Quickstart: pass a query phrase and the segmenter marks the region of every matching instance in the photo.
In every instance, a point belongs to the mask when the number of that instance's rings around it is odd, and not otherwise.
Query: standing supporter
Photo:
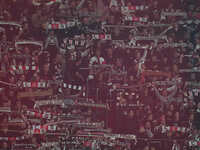
[[[50,62],[53,63],[54,59],[55,61],[56,56],[58,53],[59,45],[57,37],[54,35],[54,32],[50,32],[50,33],[45,42],[45,49],[49,52],[50,56]]]

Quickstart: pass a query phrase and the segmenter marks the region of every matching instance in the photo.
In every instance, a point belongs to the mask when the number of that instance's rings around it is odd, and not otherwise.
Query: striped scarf
[[[70,21],[69,21],[66,23],[57,22],[49,23],[46,27],[46,29],[51,30],[62,30],[67,28],[72,27],[76,25],[76,22]]]
[[[140,5],[142,6],[122,6],[121,9],[122,12],[133,12],[138,11],[136,10],[142,11],[148,8],[148,6]]]
[[[48,88],[49,86],[50,85],[46,82],[22,82],[18,84],[18,87],[25,88]]]
[[[25,81],[23,82],[18,83],[18,87],[25,88],[46,88],[50,87],[51,83],[49,82],[28,82]],[[57,85],[61,86],[59,87],[67,88],[80,91],[82,90],[82,86],[69,84],[65,83],[57,83]]]
[[[66,41],[63,42],[66,43],[68,45],[81,46],[85,46],[86,42],[85,40],[70,40],[70,39]]]
[[[28,44],[37,45],[41,47],[43,47],[43,45],[41,41],[16,41],[15,44],[16,48],[18,45],[24,45]]]
[[[41,118],[46,119],[51,119],[52,117],[53,116],[49,113],[42,113],[36,112],[28,111],[25,113],[29,116],[32,116],[38,118],[40,118],[43,119]]]
[[[169,126],[161,126],[161,131],[162,133],[166,133],[167,131],[174,132],[178,132],[185,133],[190,131],[190,129],[185,127]]]
[[[31,134],[43,134],[47,132],[48,131],[56,131],[57,129],[57,125],[33,125],[31,129],[29,129],[28,133]]]
[[[111,34],[93,34],[92,37],[93,40],[112,40]]]
[[[124,20],[127,21],[141,22],[147,22],[148,21],[147,18],[143,17],[129,16],[125,16]]]
[[[13,71],[21,70],[22,71],[39,71],[39,67],[37,66],[24,66],[20,65],[18,66],[12,65],[11,67],[10,65],[10,70]]]
[[[30,138],[26,136],[21,136],[19,137],[0,137],[0,141],[19,141],[24,140]]]
[[[38,1],[39,0],[32,0],[32,4],[36,6],[39,6],[44,3],[46,5],[51,5],[55,3],[61,3],[63,1],[59,0],[48,0],[46,3]]]

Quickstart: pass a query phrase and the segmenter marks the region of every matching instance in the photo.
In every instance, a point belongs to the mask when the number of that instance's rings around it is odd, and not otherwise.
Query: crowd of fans
[[[93,149],[120,149],[155,150],[164,149],[168,150],[199,149],[200,141],[200,106],[199,95],[200,38],[199,25],[200,9],[199,2],[191,0],[163,1],[157,0],[52,0],[0,0],[0,9],[0,107],[1,118],[0,129],[0,146],[2,150],[15,149]],[[132,140],[128,140],[121,135],[134,135]],[[73,121],[78,119],[82,122],[84,127]],[[97,126],[91,137],[91,129]],[[108,136],[101,139],[100,133]],[[80,138],[84,132],[84,138]]]

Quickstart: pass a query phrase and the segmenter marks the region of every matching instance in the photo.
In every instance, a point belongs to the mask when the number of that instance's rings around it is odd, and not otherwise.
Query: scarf
[[[165,43],[161,45],[162,48],[171,47],[172,48],[183,47],[187,47],[189,45],[186,43]]]
[[[22,26],[22,25],[18,23],[14,22],[12,22],[0,21],[0,25],[9,25],[18,26],[20,29]]]
[[[121,10],[130,11],[134,10],[133,11],[139,10],[143,10],[148,8],[148,6],[140,5],[142,6],[123,6],[122,5]]]
[[[63,48],[74,46],[73,47],[77,46],[78,47],[86,47],[87,41],[85,40],[80,40],[68,39],[64,39],[63,42],[63,46],[62,44]]]
[[[161,15],[162,17],[166,18],[166,16],[179,16],[186,17],[187,15],[187,13],[185,12],[162,12]]]
[[[24,45],[28,44],[29,46],[29,44],[33,45],[37,45],[41,47],[42,49],[43,45],[42,42],[38,41],[16,41],[15,43],[15,47],[18,47],[18,45]]]
[[[200,83],[198,82],[187,81],[185,82],[186,86],[187,86],[200,87]]]
[[[30,116],[42,119],[42,118],[45,119],[51,119],[52,118],[52,114],[48,113],[42,113],[30,111],[26,111],[26,115],[29,116]]]
[[[124,20],[127,21],[141,22],[147,22],[148,21],[147,18],[143,17],[129,16],[125,16]]]
[[[65,105],[81,106],[86,107],[101,108],[108,109],[108,105],[104,104],[89,103],[85,102],[76,102],[74,101],[79,99],[77,98],[65,98],[67,99],[55,100],[44,100],[36,101],[34,107],[35,108],[42,106],[51,105],[59,105],[63,107],[67,106]]]
[[[21,136],[19,137],[0,137],[0,141],[20,141],[30,138],[26,136]]]
[[[55,22],[47,24],[46,29],[49,30],[62,30],[67,28],[74,27],[76,24],[76,22],[72,21],[68,21],[67,23]]]
[[[12,65],[10,68],[10,70],[15,71],[19,70],[26,71],[39,71],[39,67],[37,66],[21,66],[23,65],[16,66]]]
[[[190,129],[185,127],[169,126],[161,126],[161,133],[166,133],[168,131],[173,132],[177,132],[186,133],[190,131]]]
[[[93,40],[112,40],[111,34],[93,34],[92,37]]]
[[[51,83],[47,82],[20,82],[19,84],[18,82],[18,87],[27,88],[46,88],[50,87]],[[75,85],[64,83],[59,84],[61,83],[59,83],[57,84],[64,88],[67,88],[80,91],[82,90],[82,86]]]
[[[11,112],[11,108],[9,107],[0,107],[0,112],[2,113],[7,112],[5,113],[10,113]]]
[[[49,5],[51,5],[55,3],[61,3],[63,1],[59,0],[50,0],[47,2],[46,3],[38,1],[39,0],[32,0],[32,4],[35,6],[39,6],[43,3],[48,6]]]
[[[134,39],[137,40],[153,40],[164,39],[168,38],[165,36],[135,36]]]
[[[37,134],[43,134],[47,132],[48,131],[56,131],[57,129],[57,125],[33,125],[31,129],[28,130],[28,133],[32,135]]]
[[[133,25],[116,25],[102,24],[102,27],[103,29],[108,28],[126,28],[131,29],[137,27],[167,27],[171,25],[172,24],[166,24],[158,23],[148,22],[144,24],[139,22],[133,22]]]

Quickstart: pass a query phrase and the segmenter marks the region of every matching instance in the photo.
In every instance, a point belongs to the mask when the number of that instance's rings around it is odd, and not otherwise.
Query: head
[[[22,81],[26,81],[24,80],[26,79],[24,74],[20,76],[20,80]]]
[[[30,54],[30,51],[28,47],[25,47],[24,50],[25,54]]]
[[[98,57],[102,56],[101,55],[101,53],[100,49],[98,49],[95,51],[95,55]]]
[[[174,111],[174,109],[175,109],[173,104],[170,104],[169,109],[170,111]]]
[[[113,49],[112,48],[108,48],[107,51],[108,56],[112,56],[113,54]]]
[[[9,60],[9,58],[7,54],[6,53],[3,57],[3,62],[8,62]]]
[[[117,58],[116,61],[116,66],[121,67],[122,65],[122,59],[121,58]]]
[[[49,36],[54,36],[54,32],[52,30],[49,34]]]
[[[8,147],[8,143],[7,142],[3,142],[2,147],[5,149],[9,148]]]
[[[167,96],[168,94],[167,90],[163,90],[162,94],[163,96]]]
[[[200,101],[197,105],[197,108],[200,109]]]
[[[43,67],[44,71],[44,72],[48,72],[50,68],[50,64],[48,63],[46,63],[46,65],[45,63]]]
[[[129,115],[130,117],[134,117],[134,111],[132,110],[130,110]]]
[[[145,124],[145,128],[148,129],[152,128],[151,127],[151,125],[150,121],[147,121]]]
[[[7,40],[7,38],[6,34],[3,34],[2,36],[2,40],[5,41]]]

